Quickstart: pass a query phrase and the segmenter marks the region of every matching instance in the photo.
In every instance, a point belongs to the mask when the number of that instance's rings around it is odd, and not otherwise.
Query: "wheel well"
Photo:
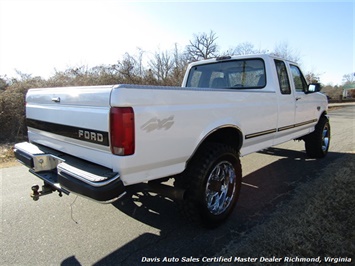
[[[324,111],[321,115],[320,117],[324,116],[327,117],[328,116],[327,111]]]
[[[190,158],[190,160],[193,156],[201,147],[204,143],[212,143],[210,142],[217,143],[222,143],[228,145],[232,147],[239,153],[241,147],[243,142],[243,136],[241,132],[237,128],[231,127],[224,127],[211,132],[200,143],[193,154]]]

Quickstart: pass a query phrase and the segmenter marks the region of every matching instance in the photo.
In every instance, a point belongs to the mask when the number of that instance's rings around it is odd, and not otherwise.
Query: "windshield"
[[[266,84],[266,79],[264,61],[261,59],[246,59],[242,60],[238,60],[217,62],[213,63],[195,66],[190,70],[187,82],[187,87],[221,88],[237,89],[256,88],[263,88]]]

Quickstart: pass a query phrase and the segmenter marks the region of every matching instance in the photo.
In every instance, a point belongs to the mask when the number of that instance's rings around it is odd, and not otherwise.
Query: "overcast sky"
[[[47,78],[55,73],[55,68],[59,71],[72,67],[84,65],[91,67],[103,64],[115,64],[125,52],[135,54],[138,47],[144,50],[147,59],[156,51],[173,50],[175,42],[183,50],[195,33],[214,31],[218,37],[217,42],[222,52],[244,42],[250,42],[257,48],[272,51],[276,44],[285,42],[300,55],[303,72],[311,71],[321,74],[321,83],[342,84],[342,75],[355,72],[354,37],[354,13],[355,5],[354,1],[257,1],[220,1],[125,1],[109,0],[0,0],[0,76],[16,77],[15,69],[25,73]]]

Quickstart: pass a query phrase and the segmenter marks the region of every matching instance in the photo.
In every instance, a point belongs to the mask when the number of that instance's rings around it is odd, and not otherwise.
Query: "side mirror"
[[[310,84],[307,89],[306,93],[310,93],[319,92],[320,90],[320,83],[312,83],[314,84]]]

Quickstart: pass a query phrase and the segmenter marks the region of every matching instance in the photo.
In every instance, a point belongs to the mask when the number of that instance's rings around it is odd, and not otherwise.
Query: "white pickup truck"
[[[15,144],[15,154],[18,160],[30,168],[30,172],[45,181],[41,192],[38,185],[32,187],[32,197],[36,200],[41,196],[54,191],[67,194],[71,192],[102,202],[111,202],[119,199],[131,188],[138,184],[144,184],[139,187],[173,198],[186,216],[207,226],[215,226],[225,220],[232,211],[240,193],[242,174],[239,157],[291,140],[304,140],[307,155],[314,158],[324,157],[328,151],[330,140],[330,126],[327,114],[327,98],[319,92],[319,84],[308,85],[298,65],[292,62],[268,55],[250,55],[233,57],[223,57],[195,62],[189,65],[181,87],[170,87],[126,85],[29,89],[26,98],[26,116],[29,142]],[[163,183],[171,178],[175,179],[174,186]]]

